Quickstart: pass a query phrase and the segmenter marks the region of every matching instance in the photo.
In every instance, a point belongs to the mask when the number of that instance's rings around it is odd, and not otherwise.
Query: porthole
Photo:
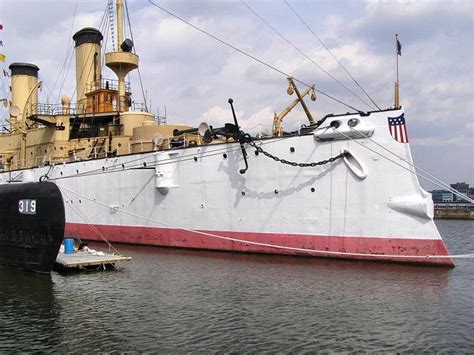
[[[358,125],[361,122],[358,119],[354,118],[347,120],[347,125],[352,128]]]

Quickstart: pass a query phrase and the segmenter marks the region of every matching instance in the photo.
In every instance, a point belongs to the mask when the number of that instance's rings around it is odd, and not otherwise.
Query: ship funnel
[[[16,117],[12,115],[10,119],[11,128],[15,127],[22,122],[23,118],[32,113],[31,106],[38,103],[38,73],[39,69],[36,65],[27,63],[13,63],[8,67],[11,71],[12,106],[18,107],[20,111],[17,113]]]
[[[76,64],[76,98],[78,111],[85,111],[87,103],[86,93],[94,90],[100,88],[101,72],[101,43],[103,36],[100,31],[94,28],[88,27],[80,30],[73,35],[73,39],[75,42]]]

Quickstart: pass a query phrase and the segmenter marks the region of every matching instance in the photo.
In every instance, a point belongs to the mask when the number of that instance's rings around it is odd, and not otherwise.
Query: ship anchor
[[[234,125],[230,124],[226,124],[226,127],[230,136],[231,136],[239,142],[245,164],[245,169],[240,169],[239,172],[241,174],[245,174],[249,167],[248,165],[247,156],[246,150],[244,146],[245,143],[250,143],[252,139],[251,138],[250,134],[244,132],[240,130],[238,122],[233,105],[233,99],[229,97],[228,102],[231,107],[232,112],[234,121]]]

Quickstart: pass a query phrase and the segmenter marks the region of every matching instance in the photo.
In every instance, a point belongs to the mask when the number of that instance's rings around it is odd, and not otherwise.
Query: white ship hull
[[[352,115],[329,117],[323,125],[339,120],[339,129],[319,129],[312,134],[257,140],[262,149],[282,159],[299,162],[315,162],[336,156],[346,149],[352,156],[314,167],[298,167],[280,163],[261,154],[255,155],[255,148],[246,145],[249,167],[245,174],[238,173],[244,166],[241,149],[238,143],[223,143],[69,163],[0,174],[0,184],[13,180],[37,180],[45,174],[61,188],[66,206],[67,234],[87,239],[99,240],[103,237],[110,241],[176,247],[332,257],[446,265],[453,263],[434,223],[431,196],[420,187],[416,175],[408,171],[414,169],[405,161],[412,162],[409,144],[396,141],[390,133],[387,118],[402,115],[400,109],[373,113],[368,116]],[[348,120],[356,118],[360,121],[355,131],[347,125]],[[377,144],[401,157],[396,158]],[[368,134],[371,138],[362,138],[358,132]],[[383,158],[390,157],[395,163]]]

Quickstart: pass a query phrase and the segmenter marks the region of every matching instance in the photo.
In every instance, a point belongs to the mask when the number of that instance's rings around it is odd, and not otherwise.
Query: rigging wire
[[[108,21],[106,21],[104,27],[104,44],[102,47],[102,52],[104,52],[105,53],[107,51],[109,38],[110,32],[109,34],[110,28],[110,20]],[[105,71],[105,68],[107,68],[105,64],[105,60],[102,60],[101,67],[101,73]],[[103,56],[101,52],[101,58],[103,58]]]
[[[406,167],[392,159],[373,149],[365,145],[346,134],[340,131],[336,127],[331,127],[332,129],[346,138],[352,141],[376,154],[394,164],[405,170],[434,184],[440,187],[446,188],[442,184],[447,185],[443,182],[439,183],[435,180],[441,181],[436,178],[432,178],[431,174],[426,174],[426,176],[419,173]],[[461,197],[465,199],[471,203],[474,203],[474,201],[466,196],[463,195],[454,189],[450,188],[451,192],[457,196]],[[425,171],[417,167],[413,164],[409,162],[395,154],[396,153],[390,152],[398,158],[407,163],[414,168],[423,172]],[[360,133],[365,137],[365,134]]]
[[[444,188],[459,197],[462,198],[471,203],[474,203],[474,200],[470,199],[469,197],[464,195],[450,186],[446,183],[436,177],[425,170],[419,167],[407,160],[399,156],[379,143],[378,143],[363,133],[352,127],[351,129],[353,130],[364,138],[367,139],[379,147],[386,151],[392,155],[408,164],[412,167],[421,172],[433,180],[428,180],[425,176],[424,178],[429,181],[435,184],[439,187]],[[419,176],[421,175],[416,174]]]
[[[48,85],[47,85],[43,76],[42,75],[38,75],[39,81],[41,81],[41,85],[36,89],[37,93],[38,91],[42,92],[42,89],[43,87],[48,91],[49,95],[48,99],[53,96],[52,93],[52,89],[50,89]],[[32,106],[32,104],[29,105]]]
[[[51,92],[53,92],[61,76],[62,78],[63,76],[62,80],[59,92],[58,91],[57,101],[59,101],[59,96],[60,98],[62,88],[64,84],[69,67],[68,65],[67,70],[66,72],[66,65],[68,61],[70,55],[71,55],[73,47],[74,46],[70,45],[67,51],[67,53],[62,66],[60,70],[52,88]],[[70,31],[69,38],[73,37],[72,36],[74,26],[77,12],[78,4],[78,0],[76,0],[73,14],[73,18]],[[64,72],[64,77],[63,74],[63,70]]]
[[[375,108],[369,104],[358,95],[350,89],[334,76],[326,70],[305,53],[284,36],[275,28],[270,24],[260,15],[249,5],[243,0],[240,1],[244,5],[257,17],[266,25],[296,50],[314,65],[324,73],[328,76],[334,80],[346,90],[370,108],[373,109]]]
[[[107,11],[107,6],[106,9],[105,9],[99,25],[99,30],[103,33],[105,29],[107,16],[106,17]],[[78,79],[77,80],[73,92],[71,96],[72,97],[76,94],[77,88],[77,83],[81,82],[82,77],[85,73],[85,68],[83,68]],[[94,49],[91,45],[91,48],[88,54],[86,61],[89,61],[94,51]],[[93,69],[93,66],[90,66],[89,70],[87,74],[88,76]],[[76,102],[78,101],[76,97]]]
[[[72,55],[70,55],[68,59],[68,57],[65,58],[70,60],[68,62],[63,72],[61,83],[60,87],[58,91],[57,101],[61,100],[60,99],[61,93],[63,89],[66,79],[68,73],[74,56]],[[71,50],[74,48],[74,44],[71,44],[70,48]]]
[[[129,14],[128,5],[128,1],[126,0],[123,2],[125,3],[126,15],[127,20],[130,33],[131,39],[133,43],[133,50],[136,55],[136,47],[133,35],[131,23]],[[146,97],[144,89],[140,71],[139,67],[138,66],[137,70],[141,89],[144,101],[145,107],[146,112],[149,112],[146,100]]]
[[[212,34],[200,28],[175,14],[161,6],[155,3],[151,0],[148,0],[150,4],[158,8],[175,18],[206,35],[223,44],[244,55],[253,60],[258,62],[263,65],[287,77],[291,77],[292,76],[266,62],[234,46]],[[358,109],[336,98],[329,94],[318,89],[315,89],[315,91],[322,95],[327,97],[345,106],[360,113],[364,111]],[[297,82],[307,87],[313,87],[310,85],[297,78],[292,78]]]
[[[304,25],[310,32],[323,46],[335,60],[347,74],[354,82],[364,93],[376,107],[380,110],[382,110],[381,109],[370,96],[363,88],[358,82],[349,72],[345,67],[337,58],[327,46],[316,34],[310,27],[296,11],[288,2],[289,1],[285,0],[285,3],[296,16]]]
[[[93,223],[92,225],[89,220],[85,214],[80,211],[80,209],[72,204],[70,204],[71,208],[80,216],[93,231],[94,232],[108,245],[109,249],[109,251],[112,250],[117,254],[121,256],[123,256],[104,236]],[[68,197],[67,193],[65,195],[68,199],[72,201],[72,199]]]

